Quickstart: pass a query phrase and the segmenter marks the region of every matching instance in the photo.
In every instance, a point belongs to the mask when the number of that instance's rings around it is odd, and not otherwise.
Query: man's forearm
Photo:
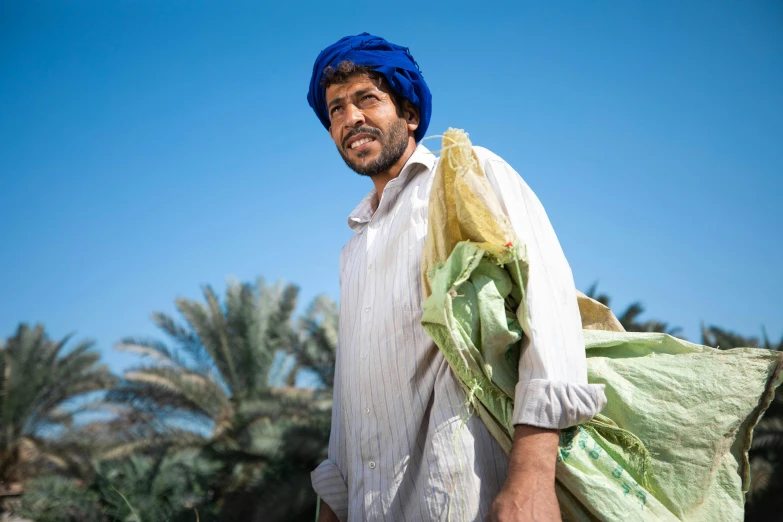
[[[492,522],[523,522],[538,521],[552,522],[561,520],[558,502],[554,490],[555,479],[556,457],[559,439],[559,431],[524,425],[516,425],[506,481],[492,506],[488,520]]]
[[[320,509],[318,518],[318,522],[339,522],[339,519],[328,505],[327,503],[320,499]]]
[[[559,431],[526,425],[516,425],[515,430],[506,483],[517,481],[525,477],[536,477],[541,480],[554,485],[555,470],[558,444],[559,440]]]

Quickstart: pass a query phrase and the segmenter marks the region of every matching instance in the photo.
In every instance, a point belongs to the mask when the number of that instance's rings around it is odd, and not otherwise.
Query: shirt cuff
[[[341,522],[346,522],[348,518],[348,488],[341,472],[336,464],[331,460],[327,459],[320,464],[311,474],[311,481],[314,490],[331,509]]]
[[[522,424],[551,429],[562,429],[588,421],[602,410],[606,403],[606,397],[604,392],[605,384],[578,384],[540,379],[532,379],[525,382],[520,381],[516,386],[515,393],[515,401],[512,419],[514,425]]]

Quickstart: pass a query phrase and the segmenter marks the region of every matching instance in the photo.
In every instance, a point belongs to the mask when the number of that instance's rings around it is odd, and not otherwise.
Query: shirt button
[[[372,263],[368,264],[367,269],[370,270],[372,269],[372,264],[370,264]]]
[[[371,306],[370,308],[369,306],[364,308],[365,313],[369,313],[371,309]]]
[[[363,354],[362,354],[361,358],[364,359],[368,358],[367,357],[367,354],[365,353]]]
[[[370,413],[370,408],[368,407],[366,407],[364,411],[365,411],[365,413],[369,415]]]
[[[374,461],[370,461],[368,465],[369,468],[371,469],[375,469],[376,467],[376,463]]]

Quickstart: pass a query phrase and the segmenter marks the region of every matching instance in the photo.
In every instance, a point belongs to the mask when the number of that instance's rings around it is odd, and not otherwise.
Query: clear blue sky
[[[111,350],[120,337],[156,335],[148,316],[154,311],[172,312],[176,296],[199,297],[204,282],[223,290],[227,277],[281,279],[300,284],[305,302],[320,292],[338,298],[338,252],[351,233],[344,218],[372,187],[346,168],[304,98],[316,53],[343,35],[368,31],[411,48],[435,96],[430,135],[452,126],[467,129],[475,143],[492,149],[517,169],[543,201],[582,290],[598,279],[617,309],[641,299],[649,316],[681,326],[696,341],[701,320],[757,336],[764,324],[775,341],[783,334],[783,211],[783,3],[769,2],[546,2],[290,3],[156,2],[2,2],[0,15],[0,335],[10,335],[20,321],[43,322],[55,338],[72,331],[95,340],[115,371],[134,359]]]

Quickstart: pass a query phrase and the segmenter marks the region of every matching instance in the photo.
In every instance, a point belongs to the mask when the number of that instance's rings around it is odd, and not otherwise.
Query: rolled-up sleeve
[[[341,522],[347,521],[348,515],[348,488],[341,472],[336,464],[332,460],[328,459],[320,464],[311,474],[311,479],[314,490],[332,510]]]
[[[348,518],[349,494],[346,478],[340,468],[340,464],[346,462],[346,442],[343,427],[342,394],[342,386],[340,365],[336,363],[334,380],[330,435],[327,458],[316,469],[311,472],[311,482],[315,492],[332,510],[341,522],[347,522]]]
[[[519,382],[516,387],[513,423],[553,429],[561,429],[588,421],[606,405],[604,386],[588,384],[584,340],[572,273],[544,209],[537,197],[517,173],[504,161],[485,149],[475,147],[488,178],[510,220],[519,241],[525,245],[529,266],[529,277],[526,290],[526,300],[530,322],[519,364]]]

